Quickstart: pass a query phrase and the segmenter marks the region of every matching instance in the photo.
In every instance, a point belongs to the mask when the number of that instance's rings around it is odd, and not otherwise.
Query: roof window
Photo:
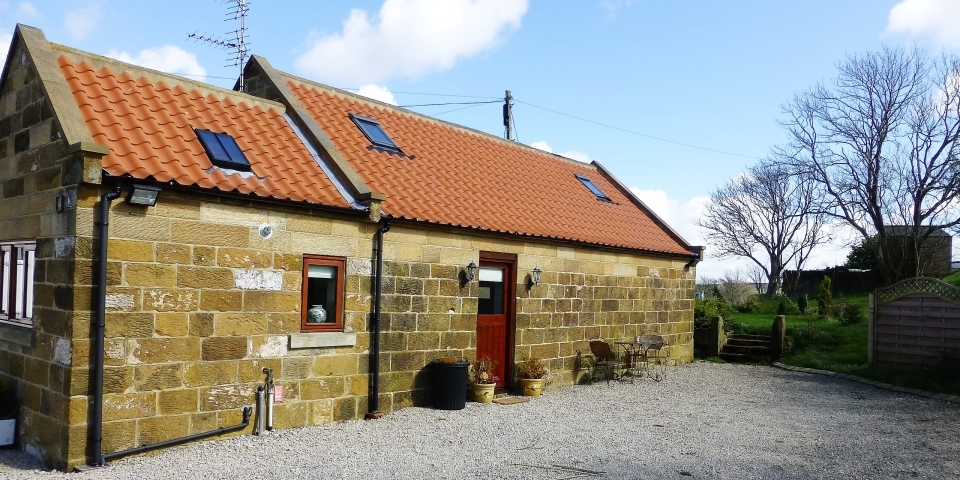
[[[206,152],[214,166],[222,168],[245,172],[251,172],[251,165],[233,137],[225,133],[216,133],[208,130],[196,129],[196,132]]]
[[[584,186],[590,190],[597,198],[599,200],[607,202],[613,203],[611,199],[606,195],[587,177],[582,175],[576,174],[575,177],[582,182]]]
[[[377,120],[350,113],[349,116],[367,138],[374,146],[395,151],[400,152],[400,148],[396,144],[383,129]]]

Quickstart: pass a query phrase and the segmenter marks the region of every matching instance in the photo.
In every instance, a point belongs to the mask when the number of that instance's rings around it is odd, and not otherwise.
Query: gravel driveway
[[[19,451],[0,451],[0,478],[21,479],[79,478],[98,479],[218,479],[253,478],[475,479],[670,478],[960,478],[960,405],[877,388],[840,379],[757,366],[699,363],[672,368],[666,381],[556,388],[528,403],[509,406],[470,404],[459,412],[410,407],[376,421],[351,421],[317,427],[278,431],[264,437],[247,436],[171,448],[154,455],[118,460],[109,468],[85,474],[44,473],[39,463]]]

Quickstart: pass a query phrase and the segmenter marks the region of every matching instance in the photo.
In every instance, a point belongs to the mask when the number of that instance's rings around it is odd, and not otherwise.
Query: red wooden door
[[[494,373],[499,379],[497,387],[506,387],[511,384],[513,368],[515,297],[515,260],[503,255],[481,253],[480,260],[477,329],[477,358],[488,357],[498,363]]]

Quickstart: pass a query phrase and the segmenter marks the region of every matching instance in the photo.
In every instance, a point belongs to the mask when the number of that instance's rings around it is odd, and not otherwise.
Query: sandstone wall
[[[274,368],[277,384],[284,386],[284,402],[276,406],[275,421],[278,429],[362,417],[367,410],[369,348],[368,319],[371,312],[375,231],[379,225],[352,217],[294,208],[271,207],[256,202],[165,190],[155,208],[135,207],[118,200],[112,207],[108,274],[104,449],[105,453],[239,423],[241,406],[252,404],[263,366]],[[553,371],[563,372],[563,382],[573,382],[577,350],[589,355],[588,339],[594,336],[623,337],[654,329],[667,335],[678,361],[689,361],[692,355],[692,319],[693,275],[683,270],[683,262],[582,248],[501,239],[453,230],[397,224],[385,235],[380,410],[386,412],[424,402],[429,385],[423,368],[433,359],[442,356],[475,357],[477,282],[461,288],[459,272],[483,250],[518,255],[517,360],[536,355],[550,360]],[[355,335],[355,345],[315,346],[344,341],[341,334],[300,332],[302,254],[306,254],[347,257],[345,333]],[[79,232],[93,232],[98,189],[81,189],[77,223]],[[544,271],[541,283],[528,291],[525,276],[537,264]],[[270,222],[275,232],[269,240],[259,238],[256,226]],[[86,392],[77,392],[70,405],[83,408]],[[76,340],[75,351],[89,352],[84,340]]]

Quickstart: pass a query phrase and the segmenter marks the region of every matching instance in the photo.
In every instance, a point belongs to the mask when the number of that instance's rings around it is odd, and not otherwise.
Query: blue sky
[[[578,159],[600,161],[692,243],[704,242],[693,222],[711,189],[735,176],[785,138],[777,123],[781,108],[794,94],[830,77],[846,54],[868,51],[884,45],[918,45],[936,50],[960,48],[960,2],[953,0],[809,0],[793,2],[750,1],[506,0],[387,0],[318,2],[252,0],[248,20],[252,53],[266,57],[277,68],[341,88],[363,88],[364,93],[402,105],[494,100],[510,89],[517,102],[514,112],[519,141]],[[21,2],[0,0],[0,41],[6,46],[17,22],[42,28],[50,41],[231,87],[238,68],[226,66],[228,53],[188,39],[186,34],[196,32],[220,36],[236,28],[236,22],[224,21],[229,7],[220,0],[165,1],[71,0]],[[452,111],[464,106],[413,107],[415,111],[502,136],[501,105],[493,103]],[[843,241],[817,254],[810,267],[835,264],[845,256]],[[699,276],[715,276],[745,263],[710,259],[700,264]],[[609,128],[555,113],[550,110],[615,127]]]

